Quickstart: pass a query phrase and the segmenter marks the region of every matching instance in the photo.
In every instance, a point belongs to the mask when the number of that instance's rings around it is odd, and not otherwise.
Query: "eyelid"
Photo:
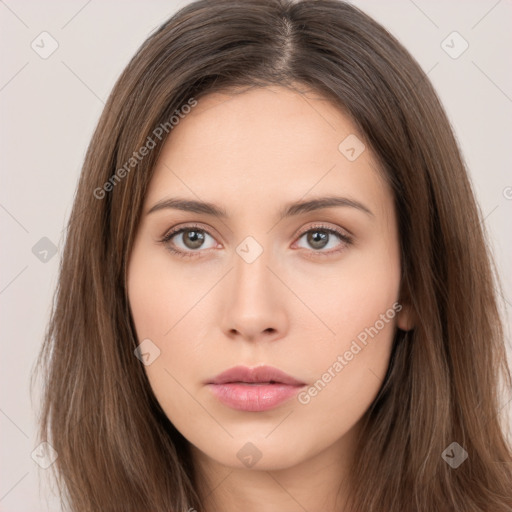
[[[209,226],[207,226],[200,223],[182,223],[184,224],[179,224],[167,230],[161,238],[162,241],[167,240],[176,234],[183,230],[192,229],[197,229],[203,231],[207,233],[211,236],[213,236],[209,231],[214,229]]]
[[[301,228],[293,237],[300,237],[306,233],[312,230],[316,229],[320,229],[328,231],[337,234],[342,237],[348,239],[352,239],[354,235],[348,230],[335,225],[331,226],[327,223],[319,222],[307,226],[306,228]]]

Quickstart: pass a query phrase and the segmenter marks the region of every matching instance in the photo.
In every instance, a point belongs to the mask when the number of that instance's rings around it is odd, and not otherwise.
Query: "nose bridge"
[[[285,314],[282,301],[283,297],[275,277],[268,267],[272,268],[272,251],[257,242],[251,237],[247,237],[237,248],[234,257],[233,270],[228,293],[228,298],[225,302],[224,323],[223,328],[226,333],[237,333],[246,339],[255,339],[263,335],[271,333],[275,336],[285,329]]]
[[[234,258],[234,275],[233,292],[236,305],[251,305],[260,308],[269,303],[271,294],[269,292],[273,287],[271,282],[272,274],[267,267],[272,266],[271,257],[271,250],[258,242],[252,237],[247,237],[236,249],[236,254]]]

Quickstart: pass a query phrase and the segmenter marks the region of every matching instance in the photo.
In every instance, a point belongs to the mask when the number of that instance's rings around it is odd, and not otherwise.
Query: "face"
[[[289,468],[349,441],[379,389],[387,369],[395,330],[408,322],[399,303],[400,268],[399,241],[392,194],[379,172],[378,166],[350,119],[328,101],[312,92],[301,94],[285,88],[268,86],[234,95],[214,94],[205,97],[175,126],[160,155],[146,198],[128,269],[129,302],[150,385],[167,416],[201,456],[232,468],[255,467],[266,470]],[[240,371],[221,374],[237,366]]]

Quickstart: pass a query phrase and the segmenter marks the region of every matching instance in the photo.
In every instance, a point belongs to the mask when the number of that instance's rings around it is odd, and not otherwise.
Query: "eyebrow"
[[[293,202],[285,205],[279,213],[279,220],[289,217],[298,215],[326,208],[337,207],[348,207],[356,209],[363,212],[369,216],[374,217],[373,212],[367,207],[358,201],[344,197],[334,196],[326,196],[309,200]],[[208,215],[219,218],[225,219],[229,217],[227,211],[223,208],[212,203],[181,198],[169,198],[158,202],[150,208],[146,215],[165,209],[175,209],[195,213]]]

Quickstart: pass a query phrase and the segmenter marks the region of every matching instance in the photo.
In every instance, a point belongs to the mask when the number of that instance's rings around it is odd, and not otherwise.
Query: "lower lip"
[[[215,396],[226,405],[234,409],[245,411],[257,412],[269,410],[274,408],[295,395],[302,386],[295,386],[283,384],[255,384],[233,383],[227,383],[223,384],[209,384],[209,387]]]

